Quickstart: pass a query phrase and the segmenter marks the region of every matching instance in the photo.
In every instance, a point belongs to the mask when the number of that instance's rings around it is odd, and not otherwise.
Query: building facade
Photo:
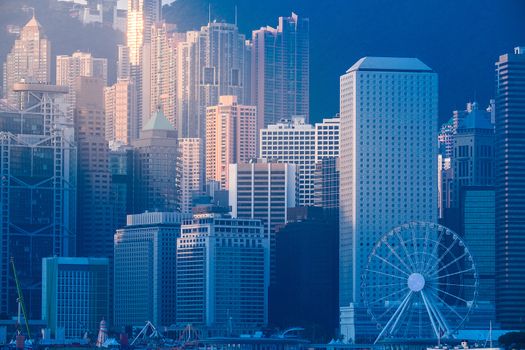
[[[316,162],[327,157],[339,157],[339,118],[325,118],[323,122],[312,125],[306,123],[304,117],[295,117],[288,121],[283,121],[260,130],[260,140],[259,154],[261,158],[297,165],[296,200],[296,206],[309,206],[314,205],[314,175]]]
[[[120,79],[113,85],[104,89],[105,132],[105,137],[108,142],[114,142],[129,145],[139,137],[138,126],[138,117],[136,109],[137,105],[137,92],[135,82],[131,79]]]
[[[307,122],[309,117],[309,18],[301,18],[293,12],[290,17],[279,17],[278,28],[266,27],[253,31],[252,36],[252,76],[251,83],[252,103],[257,106],[259,114],[259,129],[278,122],[283,118],[288,119],[294,116],[303,116]]]
[[[214,180],[220,183],[222,189],[228,189],[228,169],[230,164],[246,162],[256,157],[256,143],[257,115],[255,107],[238,104],[238,100],[236,96],[220,96],[218,105],[208,107],[206,111],[206,181]]]
[[[67,103],[66,109],[68,116],[73,117],[76,102],[75,82],[77,78],[81,76],[88,77],[94,77],[102,79],[104,88],[107,84],[107,67],[108,63],[106,58],[94,58],[91,54],[77,51],[70,56],[64,55],[58,55],[56,58],[56,84],[62,86],[68,87],[69,91],[66,99]]]
[[[329,157],[321,160],[316,163],[314,178],[314,206],[323,208],[326,212],[334,215],[338,215],[339,209],[339,198],[340,176],[339,158],[333,157]]]
[[[157,326],[169,326],[176,323],[176,259],[177,239],[180,235],[181,224],[185,216],[179,213],[171,212],[151,212],[127,216],[127,225],[116,231],[114,238],[115,267],[114,274],[114,315],[115,325],[120,327],[129,325],[142,327],[147,319]]]
[[[295,194],[296,166],[292,164],[258,161],[254,162],[234,164],[229,165],[229,203],[233,217],[241,218],[260,219],[263,225],[265,233],[269,242],[270,256],[270,277],[272,281],[275,276],[275,255],[276,233],[277,229],[286,224],[288,208],[295,206]]]
[[[191,213],[193,200],[194,196],[202,192],[203,189],[201,183],[201,156],[201,142],[199,138],[181,138],[178,143],[178,149],[179,153],[177,169],[178,184],[180,199],[180,211],[183,213]]]
[[[50,257],[42,259],[42,318],[55,336],[63,331],[66,339],[82,339],[87,331],[95,333],[101,320],[108,318],[110,312],[109,303],[109,262],[107,258],[55,257]]]
[[[51,79],[51,46],[50,42],[43,33],[42,27],[33,15],[29,22],[22,28],[19,37],[15,42],[10,52],[7,56],[4,68],[4,95],[10,104],[17,105],[18,94],[13,90],[14,84],[22,81],[39,83],[50,83]]]
[[[523,180],[525,176],[525,157],[523,157],[523,145],[525,141],[525,125],[523,121],[525,117],[525,96],[522,91],[525,83],[525,47],[517,47],[513,53],[502,55],[496,64],[496,134],[495,138],[496,160],[496,181],[495,185],[496,197],[496,259],[496,306],[497,318],[503,328],[510,329],[525,329],[525,298],[523,298],[524,281],[522,277],[525,270],[525,256],[522,249],[525,244],[524,222],[525,214],[525,198],[522,194],[524,189]]]
[[[179,196],[177,186],[177,138],[175,129],[166,118],[163,114],[161,110],[158,110],[148,121],[142,130],[140,138],[133,142],[134,152],[134,197],[133,201],[134,205],[134,213],[140,213],[146,211],[174,211],[179,209]]]
[[[54,85],[41,84],[15,83],[11,89],[24,97],[20,99],[25,101],[20,111],[2,106],[0,112],[0,283],[0,313],[6,315],[15,315],[17,311],[17,292],[10,263],[10,257],[15,257],[15,263],[30,319],[39,319],[41,315],[41,286],[42,258],[50,256],[74,256],[76,251],[77,162],[73,123],[60,112],[54,99],[67,93],[66,89]]]
[[[185,221],[182,227],[181,237],[177,239],[177,277],[176,300],[177,321],[182,324],[190,324],[205,330],[208,335],[217,335],[240,334],[260,329],[268,320],[268,243],[261,221],[248,219],[237,219],[218,213],[202,213],[194,215],[192,219]]]
[[[412,221],[437,222],[437,74],[416,58],[365,57],[356,62],[341,78],[340,90],[341,118],[341,139],[346,141],[341,144],[340,171],[340,268],[339,299],[342,315],[341,329],[347,340],[361,336],[358,323],[347,323],[345,313],[354,311],[362,306],[361,276],[371,250],[381,235],[400,224]]]

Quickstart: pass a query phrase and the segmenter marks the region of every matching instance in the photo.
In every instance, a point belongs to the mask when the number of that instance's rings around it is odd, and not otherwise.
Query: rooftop
[[[153,116],[149,119],[145,125],[144,124],[143,130],[158,130],[175,131],[175,129],[172,124],[168,121],[161,110],[162,109],[157,109],[157,110]]]
[[[433,70],[417,58],[389,57],[363,57],[354,64],[351,68],[347,70],[347,73],[354,71],[361,70],[394,71],[407,71],[411,72],[415,71],[430,72]]]

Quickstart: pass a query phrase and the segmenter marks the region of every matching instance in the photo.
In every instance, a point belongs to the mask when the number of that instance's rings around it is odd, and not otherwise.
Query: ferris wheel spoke
[[[400,232],[396,232],[396,235],[400,244],[403,248],[404,253],[407,258],[411,268],[411,271],[415,270],[415,266],[414,262],[411,257],[406,246],[406,244],[399,233]]]
[[[369,285],[365,286],[369,289],[372,289],[384,287],[389,287],[393,286],[406,285],[406,282],[398,282],[400,283],[383,284],[371,285]]]
[[[475,269],[474,267],[470,267],[472,268],[468,269],[451,273],[444,275],[443,275],[429,279],[430,281],[434,281],[445,278],[456,275],[465,273],[471,271],[475,271]]]
[[[366,271],[382,275],[388,276],[399,279],[406,280],[406,277],[402,277],[400,276],[387,273],[380,271],[368,269],[364,270]]]
[[[438,268],[439,264],[443,259],[452,249],[455,245],[458,240],[454,240],[454,241],[446,250],[443,254],[440,254],[440,257],[429,269],[425,270],[425,273],[427,273]]]
[[[465,251],[462,255],[454,259],[454,260],[443,266],[441,268],[429,275],[429,277],[432,277],[436,275],[440,272],[448,267],[453,264],[464,258],[464,257],[468,255],[469,254]]]
[[[435,295],[435,297],[441,301],[441,303],[442,303],[450,310],[462,321],[464,320],[464,317],[460,315],[457,311],[442,299],[439,295]]]
[[[408,272],[401,269],[395,265],[384,258],[383,258],[377,254],[373,256],[379,259],[387,264],[391,266],[400,272],[407,276],[409,276],[409,274]]]
[[[442,282],[441,284],[448,286],[462,287],[465,288],[476,288],[477,286],[478,285],[462,284],[454,283]]]
[[[371,302],[370,301],[370,305],[376,304],[380,302],[385,301],[389,298],[395,295],[399,294],[409,288],[404,288],[395,291],[389,294]]]
[[[424,293],[422,292],[421,294],[423,302],[424,305],[431,323],[432,327],[437,338],[439,338],[439,332],[438,328],[436,324],[436,321],[432,312],[430,309],[430,304],[426,297]]]
[[[443,293],[447,295],[463,302],[466,304],[468,304],[468,301],[453,294],[447,292],[443,290],[437,289],[436,287],[430,286],[428,287],[438,292],[435,294],[442,293]]]
[[[385,241],[385,244],[394,255],[405,267],[409,271],[411,271],[411,269],[398,254],[395,250],[389,243]]]
[[[412,291],[409,291],[402,301],[399,306],[394,313],[382,330],[376,339],[374,343],[374,344],[378,342],[383,336],[387,331],[389,334],[393,334],[394,329],[392,328],[392,324],[398,320],[398,319],[404,311],[412,295]]]
[[[440,233],[435,243],[434,247],[430,256],[437,257],[438,249],[438,248],[441,244],[440,241],[441,243],[444,233],[445,235],[445,230],[440,230]],[[425,266],[424,271],[427,272],[429,271],[430,266],[432,266],[432,261],[429,259],[427,266]]]
[[[412,229],[411,231],[412,235],[412,240],[413,248],[414,252],[417,252],[417,243],[416,233],[416,229]],[[420,263],[418,259],[418,254],[416,253],[414,256],[415,266],[418,271],[420,268]]]
[[[392,303],[392,305],[391,305],[379,316],[377,318],[378,321],[382,319],[389,314],[389,312],[397,306],[399,305]]]
[[[443,330],[447,335],[450,331],[450,328],[446,320],[443,316],[437,305],[427,298],[426,293],[423,292],[425,291],[421,291],[422,295],[423,296],[427,299],[430,310],[433,313],[436,320],[439,326],[438,338],[439,337],[441,337],[441,330]]]

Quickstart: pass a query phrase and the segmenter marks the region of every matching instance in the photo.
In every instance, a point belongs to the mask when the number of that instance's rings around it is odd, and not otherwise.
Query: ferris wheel
[[[386,338],[450,338],[463,325],[475,304],[478,291],[478,275],[472,255],[460,236],[446,227],[432,223],[418,222],[411,222],[398,227],[383,235],[373,247],[362,275],[361,292],[368,312],[380,331],[376,341]]]

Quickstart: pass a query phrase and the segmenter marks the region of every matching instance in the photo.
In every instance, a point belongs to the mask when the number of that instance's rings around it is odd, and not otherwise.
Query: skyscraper
[[[309,206],[314,205],[314,174],[316,162],[327,157],[337,157],[339,153],[339,118],[325,118],[322,123],[317,123],[313,125],[306,123],[304,117],[294,117],[290,120],[285,120],[260,130],[259,143],[260,141],[259,153],[261,158],[297,165],[296,200],[296,206]]]
[[[129,325],[142,326],[147,319],[157,326],[169,326],[176,323],[176,255],[177,239],[180,235],[181,225],[185,216],[179,213],[169,212],[153,212],[127,216],[127,225],[117,230],[114,237],[115,271],[115,296],[114,309],[115,325],[120,327]]]
[[[229,203],[233,217],[256,219],[260,219],[264,227],[264,232],[268,239],[270,252],[270,277],[273,281],[275,275],[275,254],[276,232],[279,227],[287,223],[287,209],[295,206],[295,194],[296,166],[292,164],[269,162],[259,160],[248,163],[230,164],[229,169]]]
[[[339,201],[340,175],[339,157],[328,157],[317,162],[315,166],[314,179],[314,205],[323,208],[325,212],[325,214],[337,216],[339,211]]]
[[[176,76],[177,43],[185,40],[186,35],[183,33],[174,33],[174,24],[168,24],[164,22],[160,22],[153,25],[151,29],[151,39],[149,43],[145,43],[143,50],[144,57],[142,66],[143,70],[142,84],[143,106],[143,114],[142,119],[145,124],[151,115],[161,106],[165,116],[175,128],[176,126],[176,86],[177,74]]]
[[[150,114],[143,110],[143,96],[140,92],[145,90],[143,87],[144,49],[144,45],[151,42],[152,32],[153,25],[161,19],[161,0],[128,0],[127,13],[127,30],[126,41],[127,49],[123,48],[119,49],[119,73],[125,74],[127,68],[126,64],[129,63],[129,73],[135,84],[138,93],[136,102],[137,122],[137,130],[141,130],[144,123],[146,122],[141,119],[145,116],[149,118]]]
[[[496,274],[496,311],[497,319],[503,328],[510,329],[525,329],[525,300],[523,293],[525,282],[523,275],[525,268],[525,256],[522,251],[525,244],[525,201],[523,180],[525,176],[525,158],[523,154],[523,146],[525,142],[525,96],[522,89],[525,84],[525,47],[516,47],[514,53],[502,55],[496,65],[497,78],[496,83],[496,136],[495,140],[496,158]]]
[[[239,104],[236,96],[220,96],[218,105],[207,107],[206,113],[206,181],[213,180],[218,181],[223,189],[228,189],[228,168],[230,164],[247,162],[251,159],[256,157],[256,138],[257,116],[256,107]]]
[[[74,86],[76,79],[81,76],[90,77],[96,77],[103,80],[103,86],[107,85],[107,58],[94,58],[91,54],[77,51],[70,56],[64,55],[57,56],[56,61],[56,84],[62,86],[68,87],[69,91],[67,98],[67,115],[73,117],[75,106],[75,102],[76,98]]]
[[[31,319],[39,319],[41,315],[41,280],[42,258],[50,256],[75,256],[76,220],[77,152],[74,137],[73,122],[64,117],[55,102],[56,98],[67,93],[67,89],[47,84],[16,83],[11,87],[12,91],[22,95],[21,111],[3,106],[0,111],[0,293],[0,313],[6,315],[15,315],[17,311],[17,293],[9,259],[14,257],[28,312]]]
[[[109,317],[109,292],[110,288],[109,277],[109,262],[107,258],[52,257],[42,259],[42,318],[56,336],[62,327],[66,339],[82,339],[86,332],[96,330],[100,321]]]
[[[134,213],[140,213],[146,211],[173,211],[177,210],[179,205],[178,201],[179,199],[177,187],[177,138],[175,129],[166,118],[163,114],[161,110],[158,110],[147,122],[141,132],[141,137],[133,142],[134,152]]]
[[[104,89],[105,132],[105,137],[108,142],[115,142],[127,145],[131,145],[132,141],[137,139],[139,135],[138,131],[138,118],[136,109],[137,97],[137,93],[136,86],[133,79],[120,79],[113,85]]]
[[[237,96],[239,104],[248,104],[249,98],[246,93],[245,84],[247,80],[246,76],[249,72],[245,65],[246,61],[247,47],[244,35],[240,34],[236,25],[226,23],[212,22],[205,26],[201,27],[200,31],[194,31],[186,33],[186,41],[179,44],[177,51],[177,115],[177,127],[180,137],[199,137],[204,143],[206,132],[206,107],[219,105],[219,96],[231,95]]]
[[[4,72],[5,74],[4,79],[6,90],[4,94],[10,104],[16,104],[18,95],[13,89],[14,84],[23,80],[27,82],[34,82],[49,83],[51,80],[51,46],[49,41],[43,33],[40,23],[36,19],[34,15],[29,22],[22,28],[19,38],[16,40],[12,49],[6,59]]]
[[[362,296],[360,290],[361,273],[366,265],[369,253],[379,237],[400,224],[412,221],[437,222],[437,74],[416,58],[365,57],[356,62],[341,78],[340,95],[341,139],[340,178],[340,294],[339,299],[343,320],[347,311],[357,313],[362,305]],[[360,331],[355,329],[357,322],[350,326],[341,324],[347,339],[359,336]]]
[[[112,237],[114,230],[111,214],[110,194],[111,190],[111,174],[109,168],[109,149],[104,133],[104,125],[103,80],[99,78],[84,77],[80,76],[75,80],[76,104],[74,120],[78,150],[78,209],[79,213],[77,223],[78,241],[77,250],[79,256],[90,257],[108,257],[112,264]]]
[[[191,213],[193,198],[195,195],[200,194],[202,190],[201,181],[201,142],[199,138],[181,138],[178,143],[178,152],[179,150],[177,170],[178,186],[180,193],[180,211],[183,213]]]
[[[309,18],[301,18],[293,12],[290,17],[279,17],[278,28],[266,27],[253,31],[252,36],[253,47],[252,52],[252,73],[251,86],[252,103],[257,106],[259,114],[259,128],[274,124],[284,118],[288,119],[294,116],[303,116],[307,122],[309,118]]]
[[[268,243],[261,222],[257,220],[231,218],[226,215],[212,212],[195,214],[191,220],[186,220],[182,226],[181,237],[177,239],[177,299],[176,303],[177,321],[183,324],[191,324],[203,330],[209,335],[227,335],[251,332],[258,330],[268,322],[268,291]]]

